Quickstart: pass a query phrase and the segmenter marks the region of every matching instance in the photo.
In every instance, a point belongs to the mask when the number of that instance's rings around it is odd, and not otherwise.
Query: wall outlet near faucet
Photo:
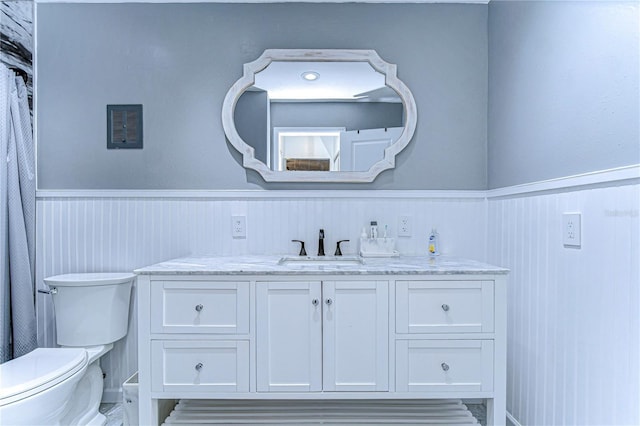
[[[579,248],[581,247],[581,213],[563,213],[563,245],[568,247]]]
[[[232,216],[232,238],[246,238],[246,216],[241,216],[237,215]]]
[[[398,229],[397,234],[400,238],[400,236],[405,237],[410,237],[412,234],[412,220],[411,216],[399,216],[398,219]]]

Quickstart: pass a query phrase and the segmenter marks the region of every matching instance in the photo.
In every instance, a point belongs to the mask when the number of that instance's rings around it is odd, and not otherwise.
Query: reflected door
[[[384,150],[400,137],[403,127],[395,127],[393,128],[368,129],[362,130],[341,132],[340,137],[340,171],[367,171],[377,162],[384,158]]]

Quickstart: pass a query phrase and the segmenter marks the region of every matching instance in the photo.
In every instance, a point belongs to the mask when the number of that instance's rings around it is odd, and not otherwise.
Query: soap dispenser
[[[436,229],[434,228],[433,228],[428,238],[428,251],[429,257],[434,257],[439,255],[440,254],[439,249],[439,236]]]

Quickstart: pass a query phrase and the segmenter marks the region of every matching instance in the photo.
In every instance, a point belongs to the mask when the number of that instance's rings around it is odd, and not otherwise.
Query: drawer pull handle
[[[445,372],[449,370],[450,367],[449,366],[447,363],[443,362],[441,365],[442,368]]]
[[[312,305],[317,306],[318,306],[319,302],[319,300],[317,299],[313,299],[312,301]]]
[[[195,370],[199,372],[200,371],[202,370],[203,366],[203,364],[202,363],[198,363],[195,367]]]
[[[332,299],[328,298],[327,300],[326,298],[326,304],[330,306],[333,302],[332,303]]]
[[[441,305],[441,308],[444,310],[442,311],[448,312],[450,308],[448,304],[445,304]]]
[[[195,306],[195,310],[198,312],[201,312],[203,310],[204,306],[201,304],[199,304]]]

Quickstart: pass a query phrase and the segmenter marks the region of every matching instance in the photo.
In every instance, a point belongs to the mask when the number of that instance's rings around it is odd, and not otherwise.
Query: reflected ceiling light
[[[301,74],[301,76],[304,80],[309,81],[314,81],[318,79],[319,79],[320,76],[319,73],[312,71],[306,71]]]

